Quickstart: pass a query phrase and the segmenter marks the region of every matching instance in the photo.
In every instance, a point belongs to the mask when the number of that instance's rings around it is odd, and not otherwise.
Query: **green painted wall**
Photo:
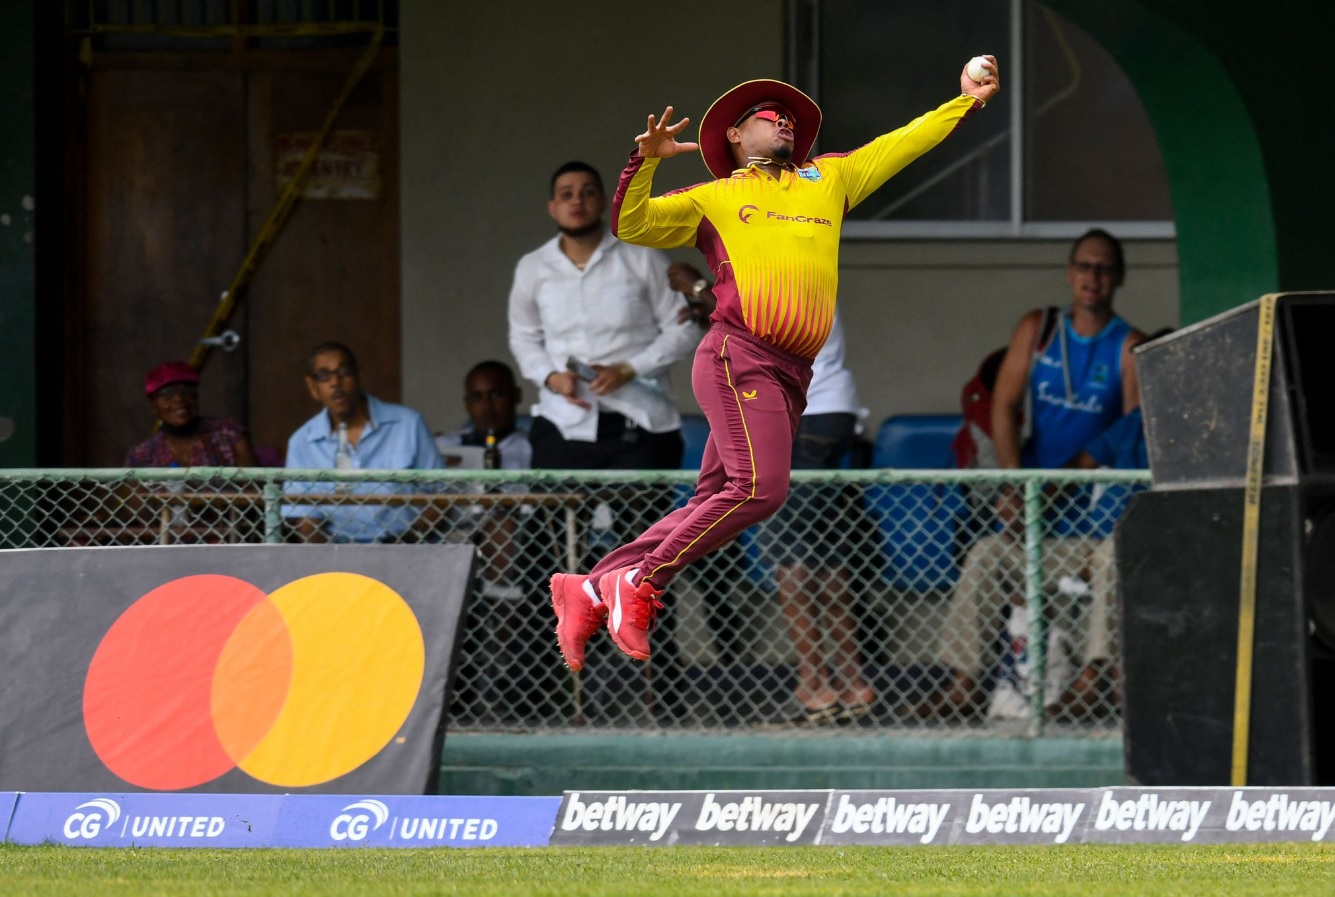
[[[29,466],[36,462],[35,281],[34,24],[32,3],[21,0],[0,3],[0,467]]]
[[[1052,736],[1036,739],[935,734],[931,737],[840,733],[827,736],[759,735],[752,734],[708,735],[678,733],[636,734],[603,732],[586,734],[516,735],[449,734],[446,739],[438,788],[441,794],[552,795],[568,790],[695,790],[828,788],[919,789],[923,788],[1050,787],[1088,788],[1125,785],[1121,738]]]
[[[1049,5],[1085,29],[1111,52],[1135,86],[1156,131],[1169,178],[1177,231],[1181,286],[1181,324],[1192,323],[1276,289],[1280,276],[1268,178],[1261,149],[1247,105],[1220,61],[1189,31],[1151,10],[1153,0],[1106,0],[1097,4],[1073,0],[1050,0]]]
[[[1271,291],[1335,289],[1335,260],[1326,231],[1335,190],[1335,165],[1329,164],[1335,142],[1335,121],[1328,112],[1328,90],[1317,70],[1335,31],[1335,4],[1276,0],[1262,4],[1247,0],[1048,0],[1049,5],[1085,28],[1112,53],[1134,83],[1155,127],[1171,181],[1181,270],[1182,324],[1198,321]]]

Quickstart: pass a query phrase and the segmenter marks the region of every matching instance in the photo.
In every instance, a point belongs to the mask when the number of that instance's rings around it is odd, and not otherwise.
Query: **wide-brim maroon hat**
[[[736,167],[726,130],[735,125],[742,116],[754,107],[768,103],[779,105],[796,117],[792,163],[800,167],[805,163],[818,134],[822,116],[818,104],[799,89],[779,80],[756,79],[737,85],[716,100],[701,119],[699,134],[701,154],[708,169],[715,178],[726,178]]]

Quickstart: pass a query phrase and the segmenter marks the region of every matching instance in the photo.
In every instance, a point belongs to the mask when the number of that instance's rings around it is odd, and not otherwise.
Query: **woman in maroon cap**
[[[186,362],[172,361],[155,366],[145,377],[145,393],[160,424],[156,433],[130,450],[126,458],[125,467],[145,467],[258,466],[255,453],[242,425],[231,419],[201,417],[198,410],[199,373]]]

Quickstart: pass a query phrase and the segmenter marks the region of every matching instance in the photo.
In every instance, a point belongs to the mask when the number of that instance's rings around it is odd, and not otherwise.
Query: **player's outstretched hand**
[[[680,153],[698,151],[699,145],[694,142],[679,142],[674,138],[689,124],[689,118],[683,118],[675,124],[670,124],[673,107],[668,105],[659,120],[653,114],[649,115],[646,131],[635,138],[638,145],[640,155],[647,158],[656,157],[669,157]]]
[[[981,100],[985,103],[989,102],[1000,90],[999,79],[999,72],[995,57],[991,55],[985,55],[980,58],[986,61],[985,69],[988,73],[980,80],[975,80],[969,73],[969,66],[966,65],[960,76],[961,92]]]

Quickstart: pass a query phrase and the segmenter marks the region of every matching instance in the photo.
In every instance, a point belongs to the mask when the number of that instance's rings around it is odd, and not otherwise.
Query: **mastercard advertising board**
[[[101,791],[423,794],[433,791],[443,740],[447,690],[474,553],[469,545],[246,545],[20,550],[3,552],[0,578],[0,789],[27,791]]]

